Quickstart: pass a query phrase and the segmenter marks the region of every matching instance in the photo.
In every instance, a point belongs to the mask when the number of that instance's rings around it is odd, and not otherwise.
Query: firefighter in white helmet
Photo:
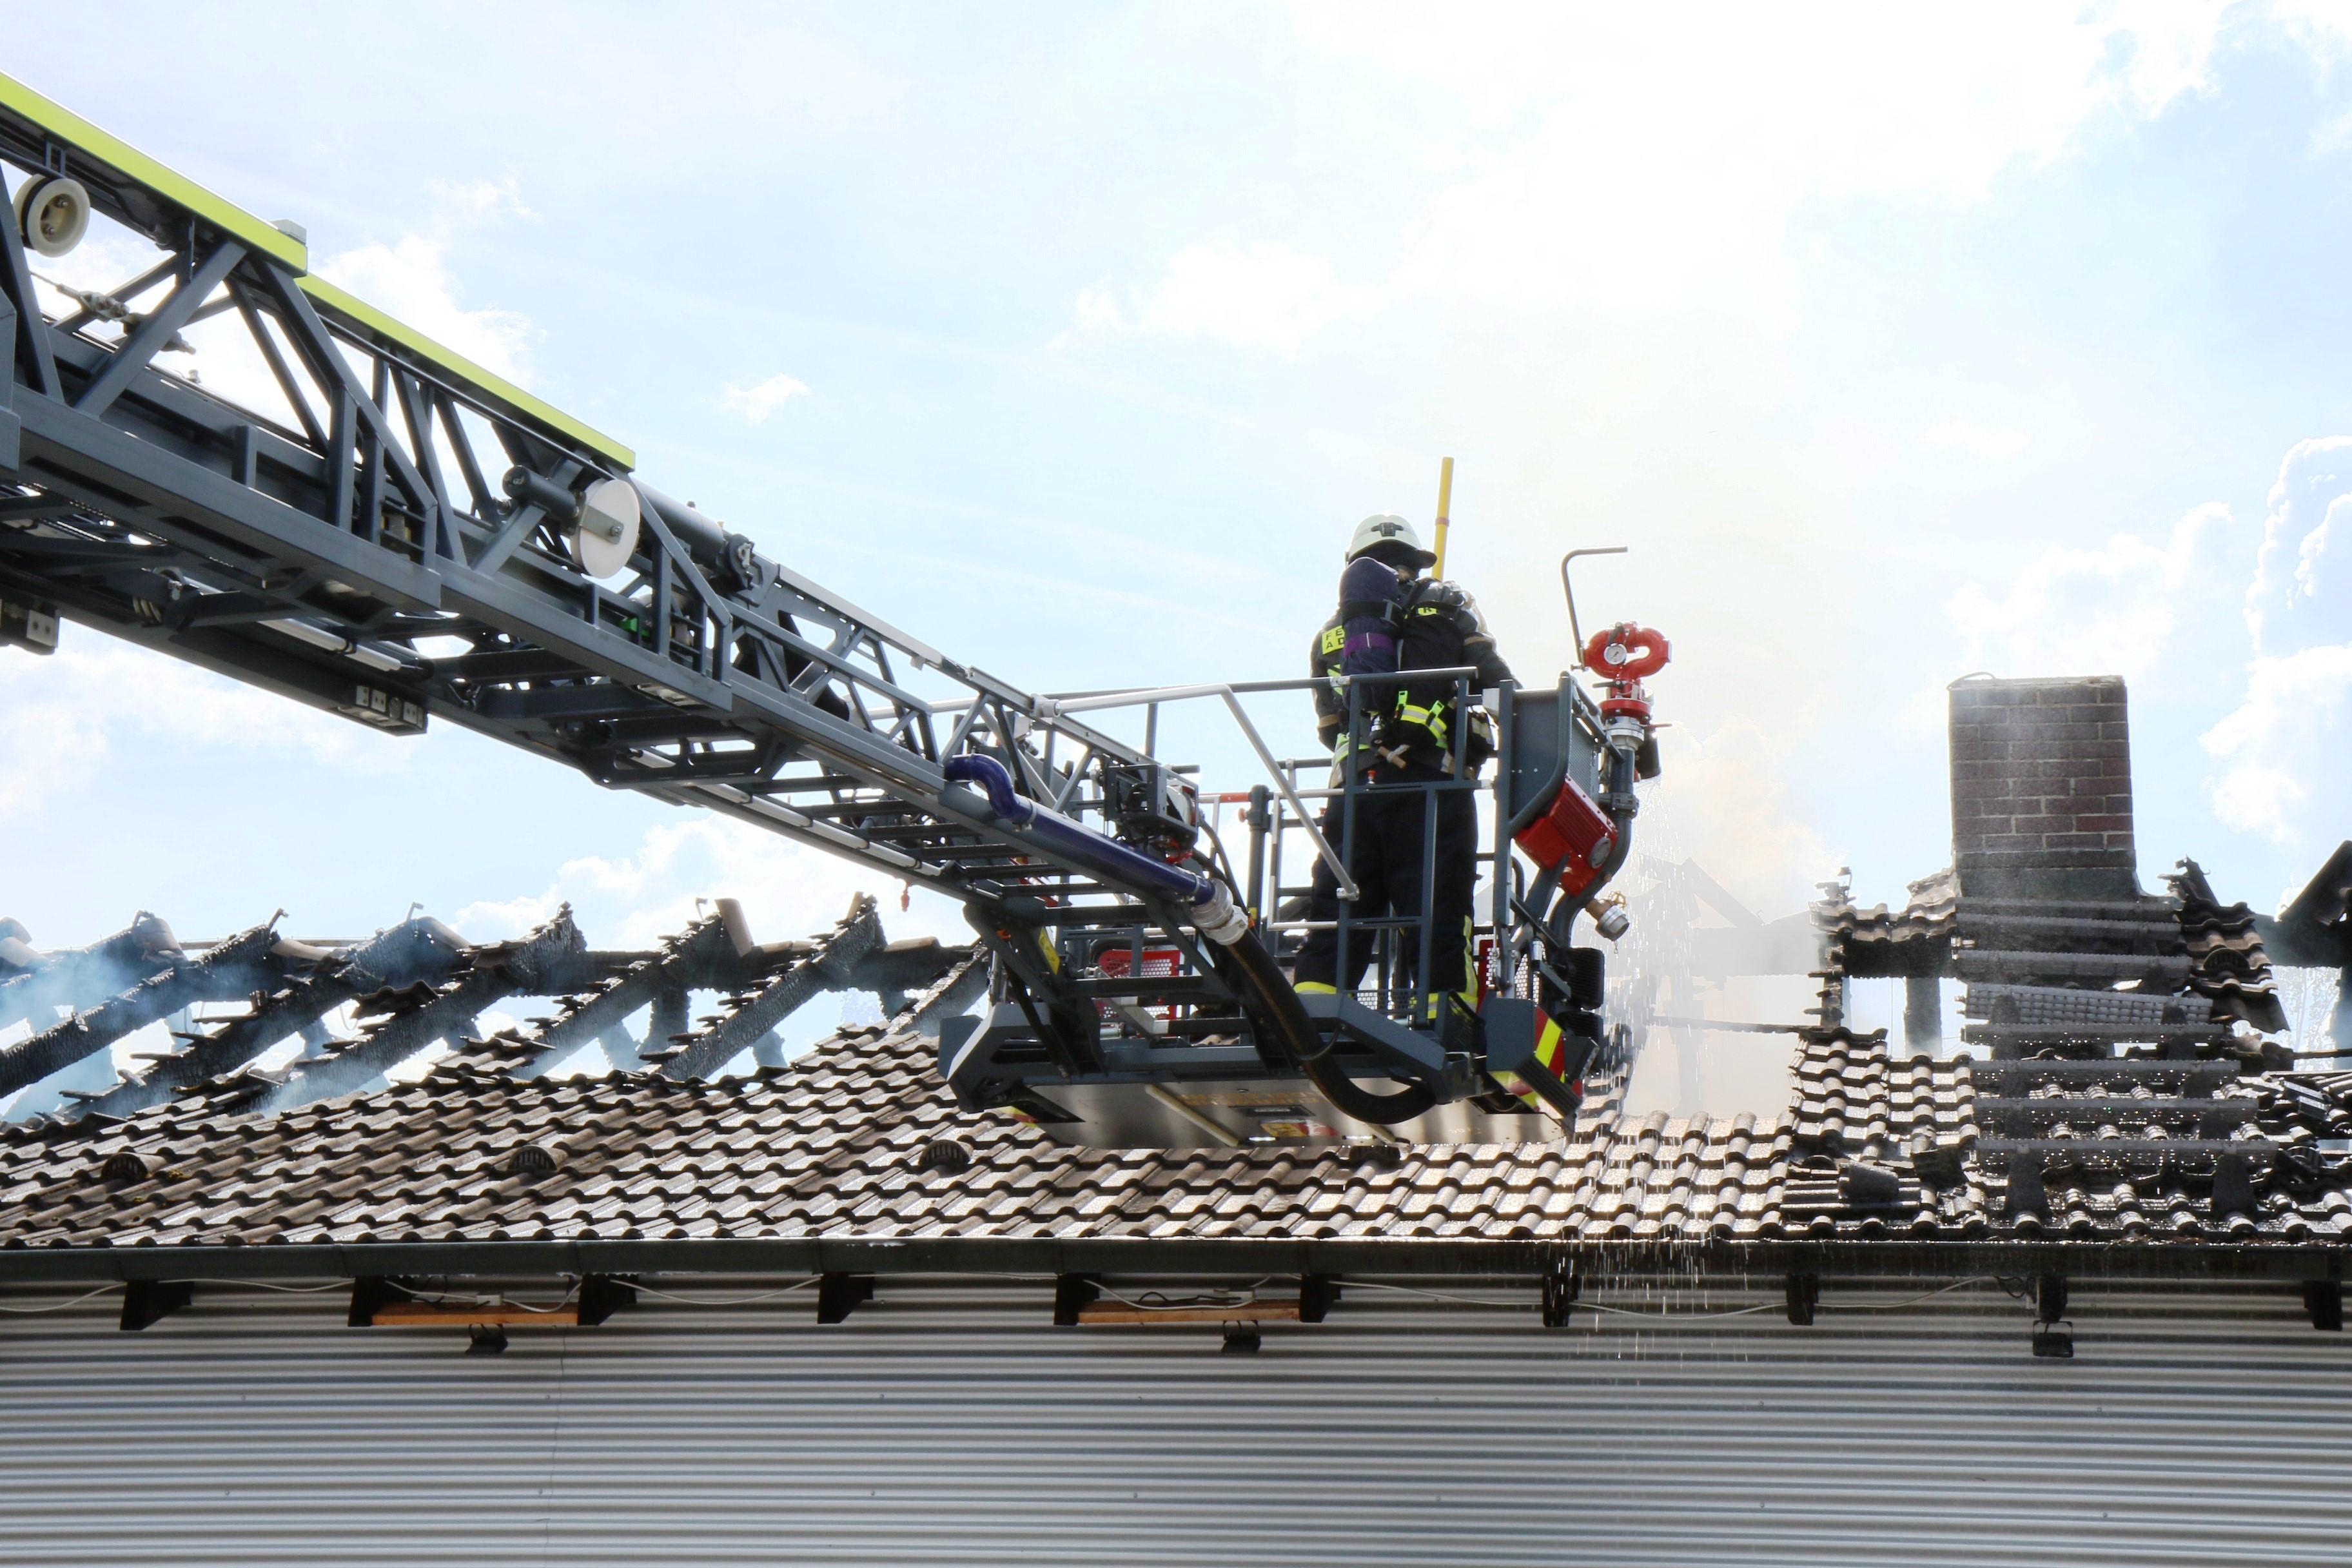
[[[1362,681],[1358,693],[1358,733],[1348,734],[1349,679],[1472,666],[1471,698],[1512,679],[1474,601],[1458,586],[1420,576],[1435,561],[1411,522],[1394,514],[1376,514],[1360,522],[1347,550],[1336,612],[1317,633],[1311,653],[1319,736],[1336,753],[1335,781],[1347,770],[1373,785],[1444,784],[1474,777],[1494,752],[1492,718],[1481,708],[1464,706],[1457,677]],[[1423,980],[1447,1034],[1468,1026],[1472,1005],[1470,947],[1477,831],[1473,789],[1435,790],[1434,864],[1430,900],[1433,944]],[[1349,907],[1350,920],[1399,919],[1417,922],[1422,913],[1429,791],[1404,790],[1358,796],[1349,866],[1360,895]],[[1343,973],[1334,930],[1311,929],[1296,962],[1295,982],[1300,992],[1355,991],[1375,950],[1378,928],[1350,931]],[[1309,895],[1307,920],[1328,925],[1340,908],[1336,876],[1318,860]],[[1401,928],[1398,959],[1407,973],[1418,967],[1418,930]],[[1337,848],[1345,828],[1339,799],[1322,816],[1322,831]]]

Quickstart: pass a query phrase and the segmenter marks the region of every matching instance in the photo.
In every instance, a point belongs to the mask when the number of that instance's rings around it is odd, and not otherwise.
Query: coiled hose
[[[1435,1091],[1422,1084],[1406,1084],[1391,1093],[1376,1093],[1357,1083],[1329,1058],[1329,1047],[1254,929],[1223,951],[1230,955],[1241,989],[1256,1000],[1262,1018],[1273,1025],[1287,1050],[1320,1092],[1341,1114],[1368,1124],[1386,1126],[1416,1119],[1436,1105]]]
[[[1225,887],[1213,875],[1179,868],[1142,854],[1019,794],[1009,770],[993,757],[967,752],[950,759],[942,770],[949,784],[975,789],[969,805],[1038,838],[1054,852],[1117,885],[1147,889],[1187,910],[1221,973],[1256,1005],[1255,1015],[1275,1028],[1288,1055],[1339,1111],[1357,1121],[1382,1126],[1412,1120],[1434,1107],[1435,1092],[1421,1085],[1408,1085],[1391,1094],[1377,1094],[1361,1088],[1328,1058],[1328,1047],[1255,930],[1249,926]]]

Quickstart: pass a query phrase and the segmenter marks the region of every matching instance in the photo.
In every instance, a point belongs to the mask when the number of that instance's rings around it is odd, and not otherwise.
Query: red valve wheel
[[[1613,682],[1630,682],[1654,674],[1669,662],[1670,651],[1667,640],[1659,632],[1627,622],[1593,634],[1582,652],[1585,664]]]

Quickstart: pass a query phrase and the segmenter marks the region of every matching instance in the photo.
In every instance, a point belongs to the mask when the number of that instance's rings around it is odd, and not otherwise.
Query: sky
[[[635,447],[645,479],[753,535],[764,552],[950,652],[1038,690],[1300,674],[1353,523],[1372,510],[1430,518],[1440,455],[1457,459],[1449,573],[1478,597],[1522,680],[1549,683],[1572,657],[1556,563],[1570,547],[1627,545],[1578,578],[1585,621],[1641,620],[1673,640],[1656,694],[1668,765],[1643,820],[1650,852],[1695,860],[1760,913],[1787,913],[1846,868],[1866,904],[1948,863],[1943,691],[1958,676],[2120,673],[2130,681],[2142,879],[2194,856],[2226,895],[2273,909],[2352,828],[2352,11],[2263,5],[1612,8],[1321,5],[435,6],[115,6],[104,49],[59,49],[14,66],[32,85],[245,207],[304,224],[320,272]],[[0,902],[45,948],[91,941],[152,908],[186,937],[220,935],[284,911],[297,935],[364,935],[419,905],[479,938],[515,934],[569,900],[597,946],[647,942],[718,893],[740,897],[763,939],[819,930],[868,886],[900,934],[957,931],[954,911],[753,830],[611,792],[448,726],[403,741],[268,699],[72,626],[53,659],[0,650]],[[1162,731],[1228,788],[1253,782],[1229,725],[1206,710]],[[1259,721],[1306,748],[1305,705],[1265,701]],[[53,7],[5,5],[26,29],[47,31]]]

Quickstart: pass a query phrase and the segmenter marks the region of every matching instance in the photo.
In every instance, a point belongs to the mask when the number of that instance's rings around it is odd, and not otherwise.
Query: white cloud
[[[1329,261],[1276,243],[1242,244],[1221,240],[1189,245],[1171,258],[1162,275],[1150,286],[1118,289],[1108,283],[1082,291],[1075,303],[1073,330],[1064,338],[1133,335],[1214,342],[1232,347],[1292,356],[1308,337],[1339,321],[1368,316],[1381,304],[1381,291],[1368,285],[1342,282]]]
[[[765,422],[782,405],[792,398],[809,395],[811,389],[803,382],[786,374],[779,373],[755,383],[729,384],[723,391],[722,406],[741,416],[747,424],[756,426]]]
[[[2134,679],[2149,676],[2174,648],[2177,636],[2187,627],[2206,631],[2221,615],[2245,567],[2233,564],[2236,526],[2226,506],[2212,502],[2188,511],[2161,543],[2120,532],[2097,548],[2054,545],[2032,560],[2000,591],[1969,582],[1953,594],[1947,609],[1965,642],[1969,665],[2001,674],[2120,674]]]
[[[62,627],[59,651],[47,658],[0,648],[0,816],[26,812],[96,774],[117,744],[164,751],[189,759],[208,749],[247,763],[292,754],[333,766],[377,769],[405,765],[405,746],[355,723],[69,624]]]
[[[1981,200],[2007,169],[2046,163],[2066,152],[2085,124],[2106,113],[2150,114],[2200,82],[2214,28],[2211,16],[2151,18],[2137,26],[2059,6],[1939,14],[1895,6],[1822,12],[1738,7],[1711,15],[1701,44],[1636,12],[1622,13],[1560,42],[1561,85],[1527,153],[1504,158],[1446,195],[1429,216],[1408,271],[1426,289],[1517,299],[1579,299],[1600,310],[1660,308],[1737,286],[1736,310],[1769,312],[1787,279],[1780,237],[1806,203],[1867,201],[1964,205]]]
[[[510,174],[501,180],[479,179],[468,181],[436,179],[430,182],[427,187],[446,222],[460,216],[476,221],[499,216],[536,223],[539,216],[522,201],[518,179]]]
[[[461,304],[458,280],[450,260],[453,246],[465,232],[499,219],[537,220],[522,201],[517,181],[510,175],[504,180],[436,180],[428,186],[436,207],[425,226],[388,242],[370,242],[314,261],[318,273],[412,327],[509,380],[528,384],[530,346],[539,334],[528,316],[510,309]]]
[[[2221,770],[2207,781],[2213,809],[2223,822],[2287,846],[2328,839],[2344,832],[2352,801],[2343,765],[2352,732],[2352,572],[2340,518],[2352,505],[2352,436],[2301,441],[2285,455],[2272,489],[2258,560],[2242,598],[2250,658],[2239,705],[2200,738]]]
[[[880,900],[885,929],[893,939],[929,934],[954,942],[971,940],[957,908],[937,895],[917,890],[907,910],[899,909],[901,887],[881,874],[730,817],[698,815],[648,829],[630,854],[584,856],[562,864],[551,886],[539,895],[467,905],[451,921],[472,940],[489,941],[521,935],[568,903],[593,945],[648,948],[697,919],[697,900],[732,896],[742,903],[753,933],[762,942],[804,938],[827,929],[842,917],[857,893],[868,892]]]
[[[322,276],[405,323],[507,379],[521,384],[528,375],[528,348],[535,334],[530,320],[520,312],[497,307],[467,308],[458,301],[457,279],[449,262],[450,237],[446,233],[410,233],[392,242],[363,245],[329,257],[316,267]]]
[[[1279,243],[1217,239],[1184,247],[1149,286],[1096,285],[1076,300],[1073,332],[1195,338],[1291,355],[1315,332],[1408,299],[1476,299],[1513,310],[1572,301],[1595,315],[1694,307],[1769,323],[1786,308],[1785,227],[1807,204],[1863,200],[1962,205],[1983,199],[2006,171],[2055,161],[2098,121],[2147,119],[2206,86],[2224,0],[2075,7],[2027,5],[1938,14],[1907,7],[1720,8],[1685,26],[1659,26],[1648,13],[1533,5],[1463,8],[1318,5],[1296,14],[1309,56],[1352,70],[1329,110],[1350,118],[1368,96],[1391,108],[1363,139],[1399,167],[1449,166],[1452,178],[1404,222],[1402,259],[1378,282],[1339,283],[1330,261]],[[1456,122],[1425,106],[1437,100],[1464,112]]]
[[[2352,628],[2352,547],[2340,542],[2352,524],[2337,527],[2338,513],[2352,507],[2352,437],[2333,437],[2302,441],[2287,453],[2270,494],[2258,568],[2245,593],[2244,614],[2250,639],[2257,654],[2266,650],[2275,639],[2290,645]]]
[[[2239,707],[2202,736],[2203,746],[2223,769],[2208,783],[2214,811],[2226,825],[2262,834],[2278,844],[2295,844],[2344,832],[2342,808],[2352,796],[2341,784],[2344,760],[2352,748],[2352,642],[2314,647],[2285,656],[2256,658],[2248,669],[2246,693]]]

